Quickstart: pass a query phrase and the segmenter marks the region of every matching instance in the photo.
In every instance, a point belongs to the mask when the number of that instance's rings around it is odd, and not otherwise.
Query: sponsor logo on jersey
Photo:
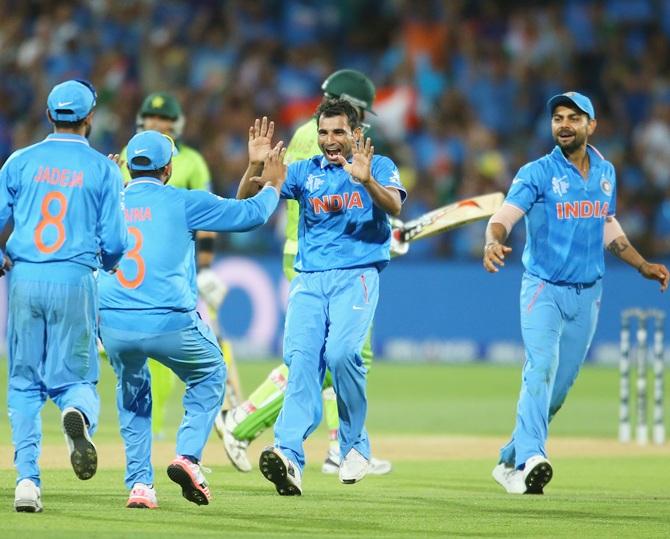
[[[569,188],[569,182],[564,180],[568,177],[565,175],[559,178],[555,177],[552,178],[552,190],[557,196],[563,197],[567,192]]]
[[[602,191],[605,195],[610,196],[612,195],[613,186],[611,181],[607,178],[603,176],[600,180],[600,186]]]
[[[319,189],[323,185],[324,181],[322,178],[324,174],[316,176],[318,175],[309,174],[305,183],[306,189],[311,193],[313,193]]]
[[[76,187],[83,188],[83,171],[78,171],[67,169],[60,169],[56,167],[40,166],[38,171],[33,181],[40,183],[43,182],[53,185],[58,185],[62,187]]]
[[[556,203],[556,215],[559,220],[567,219],[578,219],[595,218],[599,219],[604,218],[608,215],[609,209],[609,202],[582,200],[571,202],[560,202]]]
[[[352,192],[347,192],[340,194],[325,195],[321,197],[314,197],[309,199],[315,214],[338,212],[344,210],[350,210],[354,208],[363,209],[363,204],[361,196],[359,192],[356,191]]]

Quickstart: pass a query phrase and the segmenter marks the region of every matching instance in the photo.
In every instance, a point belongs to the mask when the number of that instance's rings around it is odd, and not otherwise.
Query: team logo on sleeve
[[[603,176],[600,181],[600,186],[603,193],[608,196],[611,196],[613,187],[612,186],[612,182],[607,178]]]
[[[389,179],[389,182],[395,184],[400,185],[400,176],[398,168],[394,168],[394,170],[392,174]]]
[[[569,182],[565,181],[567,177],[565,175],[559,178],[555,177],[552,178],[552,191],[557,195],[563,197],[567,192],[569,188]]]
[[[305,183],[306,189],[311,193],[316,191],[324,184],[324,180],[320,178],[324,175],[317,175],[309,174]]]

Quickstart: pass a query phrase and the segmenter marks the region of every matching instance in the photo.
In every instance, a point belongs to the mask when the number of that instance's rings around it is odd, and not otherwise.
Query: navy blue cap
[[[553,114],[555,108],[559,105],[575,106],[580,110],[588,115],[590,119],[595,119],[595,111],[590,99],[584,95],[573,91],[563,93],[553,96],[547,103],[550,113]]]
[[[52,119],[56,121],[75,122],[82,120],[89,114],[96,104],[97,95],[93,86],[86,81],[80,80],[69,80],[56,85],[51,91],[47,99],[47,106]]]
[[[127,148],[127,157],[128,167],[133,170],[142,171],[151,171],[160,169],[169,163],[172,158],[177,152],[174,142],[170,137],[154,130],[147,130],[134,135],[129,142]]]

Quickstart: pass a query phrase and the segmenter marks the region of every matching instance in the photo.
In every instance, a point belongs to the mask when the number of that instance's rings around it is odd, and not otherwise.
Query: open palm
[[[272,149],[272,139],[274,132],[274,122],[269,120],[264,116],[261,120],[257,118],[249,130],[249,139],[248,143],[249,161],[253,163],[263,163]]]
[[[339,155],[338,158],[339,162],[348,173],[362,183],[368,182],[371,177],[371,165],[374,152],[374,146],[372,146],[371,139],[367,138],[363,144],[362,138],[357,138],[354,143],[351,163],[347,162],[343,156]]]

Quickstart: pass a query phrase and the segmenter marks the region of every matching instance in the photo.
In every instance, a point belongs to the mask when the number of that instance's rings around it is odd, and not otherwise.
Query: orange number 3
[[[116,275],[121,285],[125,288],[134,289],[141,285],[144,279],[146,270],[144,259],[140,256],[140,251],[143,245],[143,236],[140,230],[136,227],[129,227],[128,230],[129,234],[135,238],[135,246],[125,254],[125,258],[135,262],[137,270],[136,277],[131,280],[127,279],[121,269],[117,270]]]
[[[62,246],[66,238],[65,228],[63,222],[67,209],[67,199],[60,191],[51,191],[43,199],[41,206],[41,213],[42,219],[38,224],[34,233],[34,241],[37,248],[41,253],[47,254],[51,254],[59,250]],[[57,233],[57,237],[54,243],[50,245],[46,245],[42,239],[42,235],[45,228],[50,225],[55,226]],[[54,215],[49,212],[49,205],[54,200],[59,201],[59,209],[58,213]]]

